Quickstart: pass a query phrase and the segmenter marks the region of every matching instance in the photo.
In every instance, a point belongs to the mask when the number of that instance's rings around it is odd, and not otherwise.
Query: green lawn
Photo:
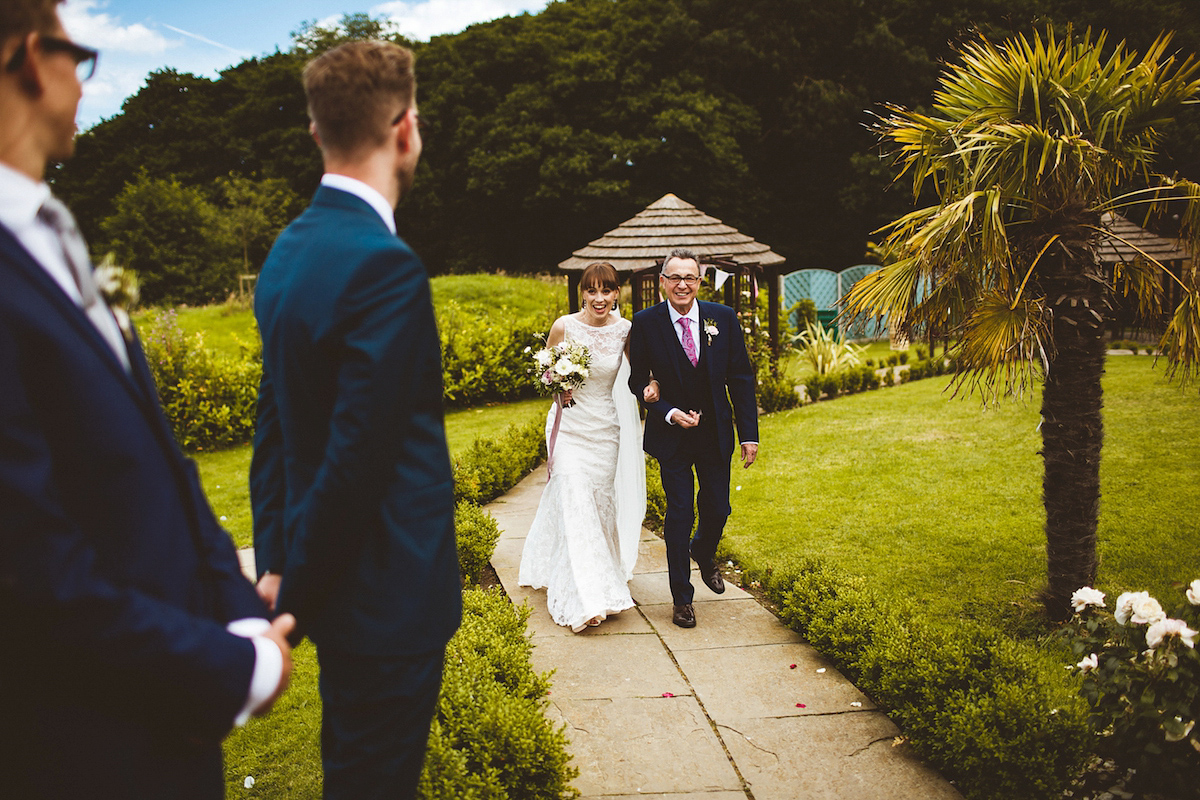
[[[753,470],[734,472],[733,512],[723,546],[748,565],[767,566],[801,556],[819,556],[868,579],[882,592],[915,604],[944,619],[975,618],[1018,632],[1039,630],[1029,625],[1039,608],[1033,597],[1045,582],[1038,392],[1021,402],[984,410],[976,399],[949,399],[946,378],[936,378],[812,405],[766,417],[762,422],[762,452]],[[1148,356],[1127,356],[1108,358],[1105,407],[1106,442],[1102,461],[1101,568],[1097,586],[1112,598],[1125,589],[1146,589],[1170,607],[1179,600],[1172,584],[1200,577],[1200,440],[1194,421],[1200,417],[1198,392],[1165,384]]]
[[[238,548],[252,545],[252,520],[249,497],[248,478],[252,447],[246,445],[225,450],[192,454],[199,468],[202,483],[214,512],[232,536]],[[544,417],[551,401],[540,398],[517,402],[451,412],[446,415],[447,439],[452,456],[469,448],[476,438],[497,436],[514,423],[524,423],[531,419]]]

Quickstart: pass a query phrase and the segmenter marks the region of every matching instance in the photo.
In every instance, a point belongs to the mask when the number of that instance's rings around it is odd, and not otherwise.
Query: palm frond
[[[1049,339],[1043,302],[1027,300],[1014,306],[1007,297],[999,293],[990,292],[982,295],[963,328],[959,346],[959,371],[955,378],[956,391],[965,386],[972,391],[979,391],[986,403],[995,402],[1001,395],[1012,393],[1020,396],[1042,374],[1049,357],[1046,351]]]
[[[1172,319],[1159,343],[1159,350],[1167,360],[1166,376],[1171,379],[1179,378],[1181,385],[1188,386],[1200,375],[1200,298],[1196,291],[1186,291],[1181,302],[1172,315]]]

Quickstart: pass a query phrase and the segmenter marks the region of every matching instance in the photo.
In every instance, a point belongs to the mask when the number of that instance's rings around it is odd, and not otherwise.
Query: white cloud
[[[403,35],[420,40],[426,40],[433,36],[458,32],[474,23],[529,11],[538,11],[545,7],[547,0],[394,0],[372,7],[370,14],[388,17]]]
[[[160,55],[170,48],[177,46],[178,42],[170,40],[140,23],[125,25],[104,10],[108,6],[104,0],[69,0],[60,8],[60,18],[65,29],[72,39],[107,52],[118,52],[148,55]]]

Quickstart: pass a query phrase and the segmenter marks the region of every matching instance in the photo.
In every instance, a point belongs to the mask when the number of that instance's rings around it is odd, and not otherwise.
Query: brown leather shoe
[[[693,605],[691,603],[682,605],[675,605],[672,620],[675,625],[685,628],[694,628],[696,624]]]
[[[719,569],[714,563],[710,562],[707,564],[697,562],[702,580],[707,587],[716,594],[720,594],[724,593],[725,589],[723,578]]]

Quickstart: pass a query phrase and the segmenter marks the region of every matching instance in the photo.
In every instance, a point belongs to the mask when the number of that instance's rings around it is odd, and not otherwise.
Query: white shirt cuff
[[[676,412],[681,410],[673,407],[667,412],[666,417],[666,422],[673,426],[676,424],[672,419],[672,415]]]
[[[235,727],[244,726],[254,711],[275,694],[282,678],[283,666],[283,654],[275,642],[260,635],[270,629],[270,622],[261,618],[244,618],[227,624],[227,631],[251,640],[255,647],[256,655],[254,669],[246,703],[234,720]]]

